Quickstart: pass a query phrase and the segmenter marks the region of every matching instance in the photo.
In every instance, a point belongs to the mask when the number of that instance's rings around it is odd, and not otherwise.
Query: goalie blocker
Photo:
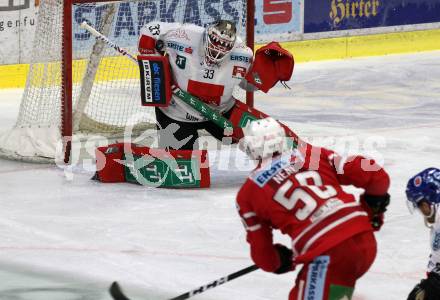
[[[93,179],[108,183],[121,182],[128,182],[140,184],[148,186],[174,188],[202,188],[209,187],[210,183],[209,163],[207,150],[171,150],[157,149],[131,144],[118,143],[96,149],[96,161],[97,171]]]
[[[163,56],[141,55],[137,56],[140,73],[141,97],[142,106],[150,106],[161,107],[168,106],[172,95],[171,86],[172,81],[168,59],[167,57]]]

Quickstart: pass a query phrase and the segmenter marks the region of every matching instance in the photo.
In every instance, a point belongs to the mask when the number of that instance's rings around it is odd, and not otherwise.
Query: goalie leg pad
[[[232,109],[229,119],[233,125],[234,127],[238,127],[242,128],[246,126],[248,122],[258,119],[262,119],[268,117],[268,115],[254,108],[249,107],[248,105],[236,99],[234,107]]]
[[[243,137],[242,132],[235,129],[244,127],[250,122],[257,119],[262,119],[270,116],[254,108],[249,107],[248,105],[240,101],[236,100],[235,104],[230,115],[229,119],[234,126],[234,139],[240,139]],[[280,125],[284,128],[287,137],[291,139],[293,144],[292,147],[298,145],[299,139],[295,132],[290,129],[289,127],[278,121]]]
[[[102,182],[128,182],[157,187],[180,188],[205,188],[210,186],[210,178],[208,154],[206,150],[168,150],[143,147],[132,144],[125,144],[119,143],[103,147],[99,147],[96,151],[97,179]]]
[[[102,147],[98,147],[95,152],[96,156],[96,174],[94,178],[102,182],[114,183],[117,182],[125,182],[124,166],[119,162],[123,159],[124,151],[124,144],[120,143]]]

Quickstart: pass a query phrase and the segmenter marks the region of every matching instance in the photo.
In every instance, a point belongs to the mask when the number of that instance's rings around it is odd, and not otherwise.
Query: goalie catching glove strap
[[[279,81],[281,82],[290,80],[294,67],[294,59],[292,54],[281,46],[278,42],[271,42],[256,51],[255,59],[250,70],[245,78],[250,83],[265,93]]]

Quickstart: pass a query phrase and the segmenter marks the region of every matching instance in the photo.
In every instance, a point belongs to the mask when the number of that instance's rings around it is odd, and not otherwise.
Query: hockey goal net
[[[138,66],[93,37],[90,33],[80,27],[81,22],[86,21],[118,45],[136,54],[139,31],[144,24],[156,20],[171,22],[192,23],[204,26],[218,19],[234,20],[238,26],[240,36],[253,48],[253,17],[247,22],[248,16],[253,13],[253,5],[249,5],[247,0],[152,0],[134,1],[42,0],[40,3],[31,64],[16,123],[13,129],[0,135],[0,154],[9,158],[35,162],[55,160],[68,162],[72,149],[72,142],[97,136],[109,138],[123,137],[125,127],[130,126],[133,134],[155,127],[154,109],[141,106]]]

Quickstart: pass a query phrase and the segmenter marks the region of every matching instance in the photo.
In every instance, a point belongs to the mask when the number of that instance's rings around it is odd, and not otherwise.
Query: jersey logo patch
[[[171,49],[173,49],[180,52],[184,52],[185,48],[187,48],[186,46],[172,41],[168,41],[170,42],[167,42],[167,47]]]
[[[184,39],[188,41],[190,41],[190,39],[187,34],[185,30],[181,29],[177,29],[173,31],[172,31],[167,34],[167,38],[171,38],[172,37],[177,38]]]
[[[177,55],[176,60],[176,62],[175,60],[177,66],[181,69],[185,69],[186,65],[186,58],[183,56]]]
[[[230,57],[231,61],[236,61],[249,63],[251,59],[250,57],[246,56],[239,55],[233,54],[232,53]]]
[[[232,77],[235,78],[244,78],[246,74],[247,70],[245,67],[238,66],[234,66],[233,68]]]
[[[251,175],[250,179],[254,181],[259,187],[262,187],[270,180],[281,170],[288,165],[290,165],[290,157],[281,157],[281,158],[273,161],[271,165],[257,171]]]

